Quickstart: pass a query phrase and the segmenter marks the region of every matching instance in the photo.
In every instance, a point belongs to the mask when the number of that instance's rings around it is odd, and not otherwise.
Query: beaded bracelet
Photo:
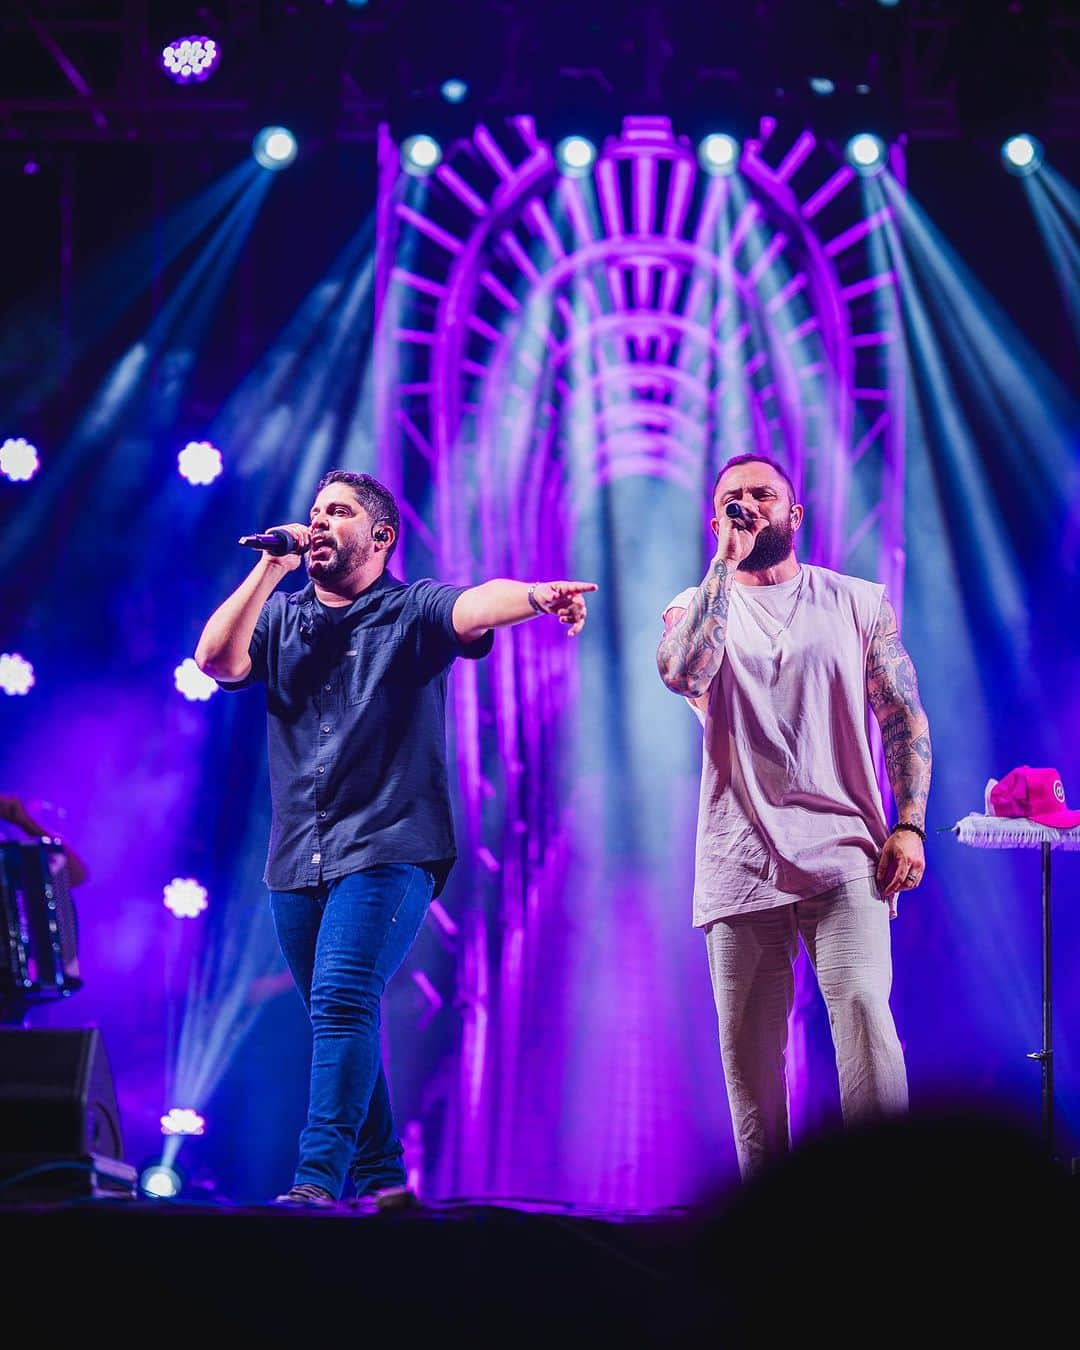
[[[914,833],[919,837],[920,841],[925,842],[926,838],[925,832],[918,826],[912,823],[906,822],[898,822],[892,827],[891,834],[900,831],[909,831]]]
[[[539,614],[545,614],[548,612],[539,604],[534,595],[535,588],[542,583],[532,583],[529,587],[527,593],[527,598],[530,605],[535,612]]]

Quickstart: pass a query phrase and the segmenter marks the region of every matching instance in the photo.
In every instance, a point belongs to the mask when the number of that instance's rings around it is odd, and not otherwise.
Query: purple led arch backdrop
[[[403,497],[408,563],[451,580],[586,575],[603,583],[583,639],[570,644],[556,625],[527,624],[478,668],[468,663],[454,675],[454,709],[462,863],[457,886],[457,989],[437,991],[461,1012],[460,1038],[438,1159],[429,1158],[429,1193],[535,1196],[608,1207],[649,1209],[691,1201],[730,1168],[724,1098],[704,956],[688,922],[700,738],[690,713],[659,686],[652,660],[663,604],[704,573],[708,490],[720,462],[751,449],[786,463],[809,510],[803,557],[881,579],[902,604],[903,392],[895,350],[897,284],[874,240],[889,211],[866,215],[858,180],[829,147],[766,118],[734,177],[709,177],[665,118],[628,118],[585,178],[562,177],[530,118],[517,118],[448,147],[438,171],[421,185],[402,174],[390,134],[381,137],[376,272],[376,365],[379,471]],[[810,993],[801,982],[790,1053],[797,1123],[813,1116],[802,1073],[801,1011]]]

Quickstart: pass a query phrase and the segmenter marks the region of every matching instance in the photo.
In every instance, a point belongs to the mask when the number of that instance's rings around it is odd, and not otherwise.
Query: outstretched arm
[[[490,629],[513,625],[541,614],[556,615],[560,622],[568,627],[568,637],[575,637],[582,631],[587,615],[585,594],[598,590],[597,583],[574,581],[529,583],[508,579],[494,579],[463,591],[454,604],[452,620],[455,633],[463,643],[475,642]]]
[[[896,612],[885,595],[867,655],[866,676],[868,701],[879,725],[884,745],[886,767],[900,823],[913,825],[925,833],[926,807],[930,785],[932,758],[928,721],[920,700],[916,672],[900,637]],[[877,879],[887,895],[919,883],[925,866],[922,840],[912,829],[892,832],[887,840],[878,863]]]

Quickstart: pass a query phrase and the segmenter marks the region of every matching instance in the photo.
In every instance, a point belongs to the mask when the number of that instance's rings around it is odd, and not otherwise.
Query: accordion
[[[61,842],[50,838],[0,843],[0,1009],[17,1009],[29,1004],[69,996],[82,986],[78,961],[77,921],[70,891],[66,857]]]

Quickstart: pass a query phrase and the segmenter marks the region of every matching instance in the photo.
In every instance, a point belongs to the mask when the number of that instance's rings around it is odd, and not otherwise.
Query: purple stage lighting
[[[189,701],[205,702],[211,698],[218,688],[217,682],[201,670],[190,656],[174,669],[174,683],[177,690]]]
[[[208,908],[208,895],[206,889],[193,878],[175,878],[163,889],[163,903],[176,918],[195,918]]]
[[[220,451],[210,443],[205,441],[193,442],[188,443],[178,455],[178,471],[191,485],[207,485],[212,482],[221,474],[223,465]]]
[[[163,49],[161,55],[162,68],[171,80],[179,84],[205,81],[217,66],[220,56],[220,50],[214,39],[203,36],[190,36],[174,40]]]
[[[0,446],[0,470],[10,481],[28,481],[37,471],[40,466],[40,460],[37,449],[23,437],[7,438]]]
[[[205,1134],[205,1119],[191,1108],[172,1107],[168,1113],[160,1118],[161,1132],[165,1135],[178,1135],[182,1136],[201,1135]]]
[[[0,658],[0,688],[5,694],[13,696],[26,695],[36,682],[32,665],[17,653],[1,653]]]

